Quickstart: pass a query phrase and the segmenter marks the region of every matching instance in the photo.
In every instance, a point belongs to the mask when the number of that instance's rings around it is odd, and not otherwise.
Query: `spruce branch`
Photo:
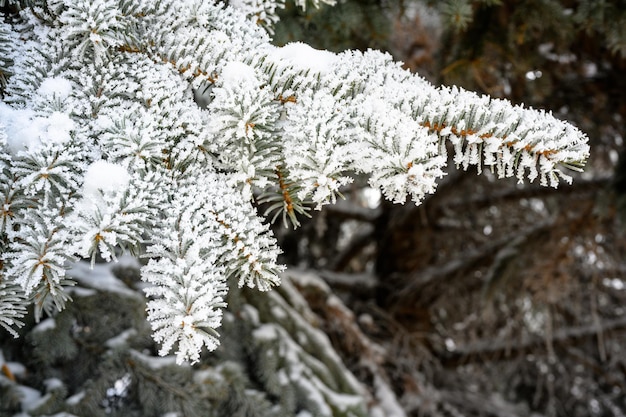
[[[263,189],[268,186],[276,165],[280,164],[281,145],[275,140],[277,133],[276,126],[281,116],[279,107],[271,90],[262,84],[253,68],[245,64],[233,62],[226,66],[211,92],[210,102],[206,108],[215,116],[209,128],[209,135],[203,147],[218,156],[218,160],[222,169],[236,172],[237,181],[249,199],[252,194],[252,187]]]
[[[146,294],[154,299],[147,304],[148,319],[152,326],[155,340],[162,343],[160,354],[165,355],[178,343],[177,361],[181,363],[185,360],[198,361],[201,348],[205,346],[211,350],[216,349],[218,342],[215,328],[219,327],[221,319],[221,310],[225,305],[223,299],[227,289],[223,276],[223,268],[218,266],[214,249],[218,245],[207,231],[198,206],[185,207],[179,203],[175,205],[178,211],[177,215],[160,226],[154,236],[152,245],[148,247],[147,252],[152,258],[142,270],[142,278],[153,285],[146,289]]]
[[[100,255],[105,261],[117,260],[116,251],[120,250],[139,256],[145,228],[153,228],[155,223],[156,211],[154,207],[147,206],[146,202],[150,202],[149,191],[152,187],[136,187],[137,183],[133,186],[111,193],[98,193],[86,196],[78,203],[75,211],[70,218],[71,222],[77,225],[75,232],[83,237],[77,244],[74,251],[84,258],[91,258],[92,268],[95,262],[96,255]]]
[[[267,226],[261,223],[251,206],[244,212],[234,212],[230,208],[237,203],[240,196],[226,184],[223,177],[214,175],[206,177],[204,186],[198,191],[196,184],[184,180],[174,184],[177,190],[171,205],[170,217],[166,219],[157,227],[146,253],[153,258],[142,270],[142,278],[155,286],[147,288],[145,293],[155,298],[148,303],[148,319],[151,323],[155,339],[163,344],[160,354],[166,354],[178,343],[177,359],[180,363],[185,360],[198,361],[200,350],[203,345],[213,351],[219,343],[215,329],[220,326],[229,275],[236,275],[240,286],[246,285],[264,291],[279,283],[277,275],[282,269],[275,261],[278,250]]]
[[[351,372],[347,370],[339,357],[330,346],[330,340],[318,327],[318,318],[294,286],[292,273],[287,273],[279,289],[262,298],[255,294],[244,294],[248,302],[241,311],[242,319],[252,324],[251,337],[253,348],[255,373],[271,394],[279,396],[287,409],[294,408],[299,404],[321,416],[350,415],[359,416],[365,413],[363,405],[364,388]],[[317,277],[306,276],[302,279],[314,284],[319,282]]]
[[[55,150],[46,150],[20,158],[15,160],[12,167],[12,171],[19,179],[16,186],[23,190],[24,193],[33,197],[46,199],[46,196],[55,195],[60,196],[69,195],[79,187],[72,174],[72,171],[76,170],[75,161],[68,151],[60,153]]]
[[[58,18],[58,22],[63,26],[64,41],[75,57],[82,61],[86,58],[98,63],[102,62],[107,54],[109,49],[117,47],[124,43],[124,34],[126,30],[124,21],[119,18],[123,15],[117,6],[116,2],[108,2],[103,0],[89,1],[74,1],[72,6],[65,9]]]
[[[0,202],[1,206],[0,211],[0,236],[6,237],[6,232],[13,229],[15,216],[19,211],[33,205],[33,201],[25,196],[22,191],[17,185],[17,179],[11,173],[6,165],[0,172]]]
[[[25,324],[20,320],[27,315],[27,308],[29,301],[20,286],[9,282],[4,276],[0,274],[0,326],[2,327],[14,337],[17,338],[19,335],[15,328],[21,328]]]
[[[10,278],[12,282],[19,285],[27,296],[32,296],[35,308],[35,319],[40,320],[43,311],[50,312],[52,303],[59,310],[64,309],[66,301],[72,299],[64,291],[63,286],[70,286],[74,283],[65,277],[66,273],[66,263],[74,259],[68,249],[68,245],[71,240],[71,235],[62,224],[60,213],[64,211],[63,204],[49,207],[40,207],[39,211],[29,210],[18,224],[19,234],[13,230],[9,234],[9,250],[4,253],[2,258],[5,269],[5,276]]]
[[[278,187],[269,188],[257,199],[260,204],[269,204],[264,213],[264,216],[271,216],[271,222],[275,222],[278,216],[282,215],[283,224],[287,228],[290,221],[294,228],[301,226],[297,215],[311,216],[307,212],[309,209],[299,197],[300,186],[296,183],[288,180],[285,175],[286,171],[283,166],[277,166],[274,171]]]
[[[12,48],[11,47],[13,43],[17,41],[16,36],[9,25],[2,21],[0,21],[0,96],[2,96],[8,80],[11,75],[11,68],[13,64],[13,61],[11,57]]]
[[[148,315],[163,355],[178,347],[177,360],[197,361],[201,347],[215,348],[228,277],[236,276],[239,286],[252,286],[264,291],[279,283],[278,248],[267,224],[257,214],[252,200],[268,205],[266,214],[297,226],[311,203],[318,209],[341,198],[341,188],[363,173],[389,199],[403,204],[409,197],[417,204],[435,190],[447,160],[447,148],[454,149],[454,164],[465,169],[473,165],[491,168],[501,177],[540,179],[541,184],[556,186],[561,179],[570,180],[564,169],[580,169],[590,151],[584,133],[546,113],[450,87],[437,88],[420,77],[402,69],[389,55],[373,51],[335,54],[296,43],[280,48],[271,45],[268,34],[239,10],[214,2],[68,0],[41,19],[31,10],[18,15],[19,23],[0,27],[0,48],[9,43],[16,48],[0,66],[10,71],[0,108],[0,134],[3,205],[2,272],[7,285],[19,285],[26,294],[44,297],[37,314],[47,305],[64,306],[65,272],[74,256],[113,259],[122,251],[145,252],[151,259],[142,270],[142,279],[150,283]],[[281,3],[269,1],[244,3],[270,12]],[[98,163],[104,166],[93,179],[89,171]],[[267,18],[255,11],[252,20]],[[13,43],[16,32],[25,42]]]

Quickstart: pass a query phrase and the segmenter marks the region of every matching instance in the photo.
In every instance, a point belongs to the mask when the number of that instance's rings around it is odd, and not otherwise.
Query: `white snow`
[[[245,82],[258,83],[254,68],[244,63],[235,61],[232,61],[225,65],[223,69],[220,77],[221,81],[226,83],[231,82]]]
[[[287,272],[287,277],[293,281],[298,287],[310,287],[318,289],[324,293],[329,293],[331,290],[327,283],[323,281],[320,277],[310,272],[299,270],[294,268],[290,268]]]
[[[281,307],[277,306],[273,306],[271,309],[272,315],[279,320],[287,318],[287,315],[285,311]]]
[[[603,285],[610,288],[617,290],[624,290],[626,287],[626,282],[623,280],[619,278],[604,278],[602,281]]]
[[[128,390],[130,386],[132,379],[130,373],[126,373],[125,375],[115,381],[111,387],[107,388],[106,393],[107,397],[126,397],[128,394]]]
[[[99,160],[91,164],[88,168],[84,177],[83,192],[85,197],[95,196],[99,195],[99,192],[107,193],[114,193],[119,190],[127,187],[130,180],[130,176],[126,169],[120,165],[114,164],[103,160]]]
[[[380,409],[385,417],[406,417],[406,414],[398,402],[395,395],[389,386],[387,382],[383,381],[378,375],[375,375],[374,382],[375,395],[378,402],[379,411]]]
[[[45,128],[45,139],[41,139],[43,143],[45,140],[61,144],[68,142],[71,138],[70,132],[75,129],[75,125],[72,119],[66,114],[59,112],[53,112],[47,119],[43,119],[43,125]]]
[[[263,341],[268,341],[275,340],[278,336],[278,332],[274,324],[266,324],[262,325],[253,331],[252,334],[255,339],[260,342]]]
[[[43,96],[54,96],[58,98],[63,99],[67,98],[71,93],[72,89],[72,85],[70,81],[64,78],[60,77],[52,77],[44,80],[41,84],[38,90],[38,93]]]
[[[260,324],[260,318],[258,310],[252,306],[248,304],[247,304],[242,307],[242,312],[246,317],[248,322],[253,323],[251,324],[256,325]]]
[[[17,362],[8,362],[4,364],[8,369],[11,373],[11,374],[17,378],[22,378],[26,377],[27,370],[25,366],[21,363]]]
[[[134,268],[138,269],[141,268],[141,264],[137,258],[133,256],[128,254],[125,254],[119,257],[118,257],[117,261],[113,266],[113,267],[120,268]]]
[[[276,48],[271,54],[278,59],[301,70],[310,70],[321,73],[327,73],[338,60],[337,55],[327,50],[317,50],[306,44],[301,42],[291,42],[282,47]]]
[[[10,372],[14,377],[20,378],[26,376],[26,368],[23,364],[16,362],[6,362],[3,353],[0,349],[0,367],[6,366]]]
[[[92,270],[88,262],[81,261],[76,263],[67,271],[67,275],[75,279],[81,285],[98,290],[116,293],[129,297],[144,300],[141,295],[127,286],[120,280],[114,276],[111,269],[116,263],[95,264]]]
[[[42,332],[53,329],[56,327],[56,323],[54,318],[47,318],[35,326],[32,331],[34,333],[38,332]]]
[[[215,369],[211,368],[206,369],[198,370],[194,372],[193,376],[193,380],[195,384],[217,384],[224,381],[224,377],[222,373],[221,373]]]
[[[122,332],[118,335],[114,337],[107,340],[104,344],[110,348],[123,347],[127,345],[127,340],[131,337],[135,336],[137,333],[137,329],[131,328]]]
[[[53,112],[47,117],[38,116],[32,109],[17,109],[0,102],[0,125],[4,126],[7,137],[7,144],[10,152],[14,155],[21,151],[32,150],[46,143],[64,144],[71,139],[71,133],[75,128],[75,124],[69,116],[60,112]]]
[[[46,386],[46,391],[50,391],[58,389],[65,387],[63,383],[60,379],[56,378],[49,378],[44,381],[44,385]]]
[[[368,187],[364,187],[361,191],[363,200],[368,208],[374,209],[380,206],[381,202],[382,195],[379,189]]]
[[[34,408],[41,403],[42,398],[41,393],[37,390],[27,386],[19,385],[15,387],[19,392],[21,405],[23,410],[30,410]]]
[[[85,392],[83,391],[81,391],[77,393],[68,398],[67,397],[66,403],[69,405],[76,405],[80,403],[85,396]]]
[[[73,296],[76,297],[89,297],[97,294],[97,291],[94,290],[75,286],[76,287],[70,287],[65,290],[68,294]]]
[[[157,370],[169,366],[189,366],[185,363],[178,363],[176,357],[171,355],[163,357],[157,357],[145,355],[139,352],[134,350],[130,350],[131,354],[136,358],[142,361],[143,364],[154,370]]]

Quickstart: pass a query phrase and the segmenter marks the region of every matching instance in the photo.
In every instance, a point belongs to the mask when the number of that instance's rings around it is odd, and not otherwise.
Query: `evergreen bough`
[[[437,87],[403,69],[386,54],[377,51],[332,53],[297,44],[274,48],[264,27],[272,26],[278,1],[242,1],[239,9],[207,1],[64,0],[37,2],[18,12],[27,3],[3,2],[0,26],[0,199],[0,325],[16,337],[27,307],[33,304],[36,318],[65,308],[73,281],[65,272],[80,258],[115,260],[121,251],[150,258],[141,271],[148,297],[147,316],[163,356],[175,349],[178,363],[198,361],[202,346],[215,350],[231,276],[238,285],[267,290],[280,283],[279,249],[264,217],[256,213],[259,203],[268,209],[260,214],[295,225],[308,210],[332,203],[355,175],[369,175],[370,186],[380,188],[387,199],[403,204],[408,198],[419,204],[443,176],[449,148],[456,166],[491,170],[499,176],[540,181],[542,185],[557,186],[561,179],[571,181],[566,169],[580,170],[589,153],[586,136],[573,126],[546,113],[451,87]],[[280,331],[266,323],[255,335],[269,344],[278,343]]]

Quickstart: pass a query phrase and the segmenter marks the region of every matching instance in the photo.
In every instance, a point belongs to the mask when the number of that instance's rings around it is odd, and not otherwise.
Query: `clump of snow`
[[[331,292],[330,288],[326,282],[325,282],[318,276],[309,272],[304,271],[295,269],[288,269],[288,276],[298,287],[303,288],[312,288],[317,289],[324,293],[329,293]]]
[[[72,89],[72,85],[70,81],[64,78],[60,77],[52,77],[44,80],[38,89],[38,93],[43,96],[53,96],[58,98],[63,99],[67,98],[71,93]]]
[[[10,373],[14,377],[21,378],[25,377],[26,373],[26,368],[23,364],[16,362],[6,362],[2,350],[0,350],[0,368],[6,367]]]
[[[72,298],[79,297],[89,297],[93,296],[97,294],[97,291],[90,289],[79,287],[71,287],[66,290],[66,292],[70,295],[74,297]]]
[[[96,196],[101,192],[107,194],[114,193],[120,190],[126,189],[130,180],[130,176],[126,169],[120,165],[114,164],[103,160],[99,160],[91,164],[88,168],[84,176],[83,193],[85,197]]]
[[[46,119],[44,119],[44,125],[46,128],[46,138],[47,140],[59,143],[65,143],[71,139],[70,132],[75,129],[75,125],[72,119],[66,114],[59,112],[54,112]]]
[[[22,409],[27,411],[32,410],[42,404],[42,397],[41,393],[37,390],[33,388],[26,386],[22,385],[18,385],[16,388],[19,394]]]
[[[371,209],[375,209],[379,207],[381,203],[382,194],[379,189],[370,187],[366,187],[361,190],[361,197],[366,206]]]
[[[46,387],[46,391],[49,392],[55,390],[62,389],[64,386],[63,382],[60,379],[56,378],[49,378],[45,380],[44,379],[44,384]]]
[[[68,142],[71,138],[71,132],[75,130],[75,124],[71,118],[66,114],[59,112],[53,112],[47,117],[38,116],[32,109],[15,109],[8,105],[0,102],[0,125],[4,125],[7,138],[7,143],[9,151],[14,155],[21,151],[32,150],[43,144],[50,143],[62,144]]]
[[[21,378],[25,378],[27,374],[27,370],[25,366],[21,363],[17,362],[10,362],[3,364],[3,365],[7,367],[10,373],[15,377],[19,379]],[[0,360],[0,364],[2,362],[1,358]]]
[[[133,268],[138,269],[142,266],[140,262],[137,258],[133,256],[128,254],[125,254],[119,257],[118,258],[116,264],[113,268]]]
[[[232,61],[225,65],[222,71],[220,78],[222,82],[228,83],[233,82],[237,83],[244,82],[258,83],[254,68],[248,65],[241,62],[236,61]]]
[[[317,50],[306,44],[301,42],[292,42],[274,50],[272,54],[275,58],[281,60],[287,64],[292,65],[296,68],[302,70],[310,70],[321,73],[327,73],[338,60],[337,55],[327,50]]]

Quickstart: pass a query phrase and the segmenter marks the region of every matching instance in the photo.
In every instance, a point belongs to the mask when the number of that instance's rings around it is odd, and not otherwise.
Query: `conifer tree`
[[[364,394],[336,356],[316,359],[310,355],[327,342],[291,310],[307,310],[284,282],[282,290],[261,295],[241,288],[249,287],[264,292],[278,285],[283,267],[276,261],[280,251],[267,222],[278,220],[296,228],[307,213],[337,200],[345,186],[363,174],[390,202],[419,204],[443,176],[450,151],[457,167],[492,171],[499,177],[513,177],[556,187],[561,180],[571,181],[567,169],[580,170],[589,153],[586,136],[573,126],[546,113],[451,87],[437,87],[400,67],[389,55],[377,51],[330,53],[295,42],[279,48],[271,45],[269,36],[280,2],[233,1],[231,6],[201,1],[172,2],[70,0],[59,2],[3,2],[0,26],[0,81],[0,172],[3,203],[1,227],[0,326],[16,337],[24,323],[30,305],[39,330],[31,336],[35,346],[42,346],[41,335],[59,337],[71,327],[71,302],[92,296],[82,288],[99,284],[80,282],[77,260],[116,261],[123,252],[147,259],[140,272],[148,304],[137,301],[133,315],[144,309],[161,356],[175,351],[177,364],[200,362],[203,347],[211,351],[219,346],[219,327],[257,342],[244,354],[258,362],[255,393],[246,390],[251,382],[223,383],[247,378],[229,353],[214,373],[196,371],[193,377],[209,381],[219,390],[233,390],[224,396],[212,391],[198,394],[198,410],[209,405],[230,415],[273,415],[279,411],[294,414],[306,409],[314,415],[364,415]],[[118,384],[124,398],[126,382],[134,373],[166,372],[170,362],[158,362],[139,351],[123,354],[115,348],[130,345],[135,333],[111,341],[123,331],[121,322],[115,332],[90,343],[104,345],[107,361],[92,368],[125,364],[127,371],[110,381],[94,382],[93,391]],[[36,416],[64,409],[51,399],[64,394],[65,386],[51,380],[42,408],[28,410]],[[173,410],[193,416],[192,404],[173,395],[158,412]],[[79,414],[98,408],[80,398],[69,403]],[[246,299],[239,317],[224,313],[224,306],[240,303]],[[53,356],[65,362],[73,353],[62,351]],[[221,404],[217,397],[237,404]],[[147,346],[141,337],[135,344]]]

